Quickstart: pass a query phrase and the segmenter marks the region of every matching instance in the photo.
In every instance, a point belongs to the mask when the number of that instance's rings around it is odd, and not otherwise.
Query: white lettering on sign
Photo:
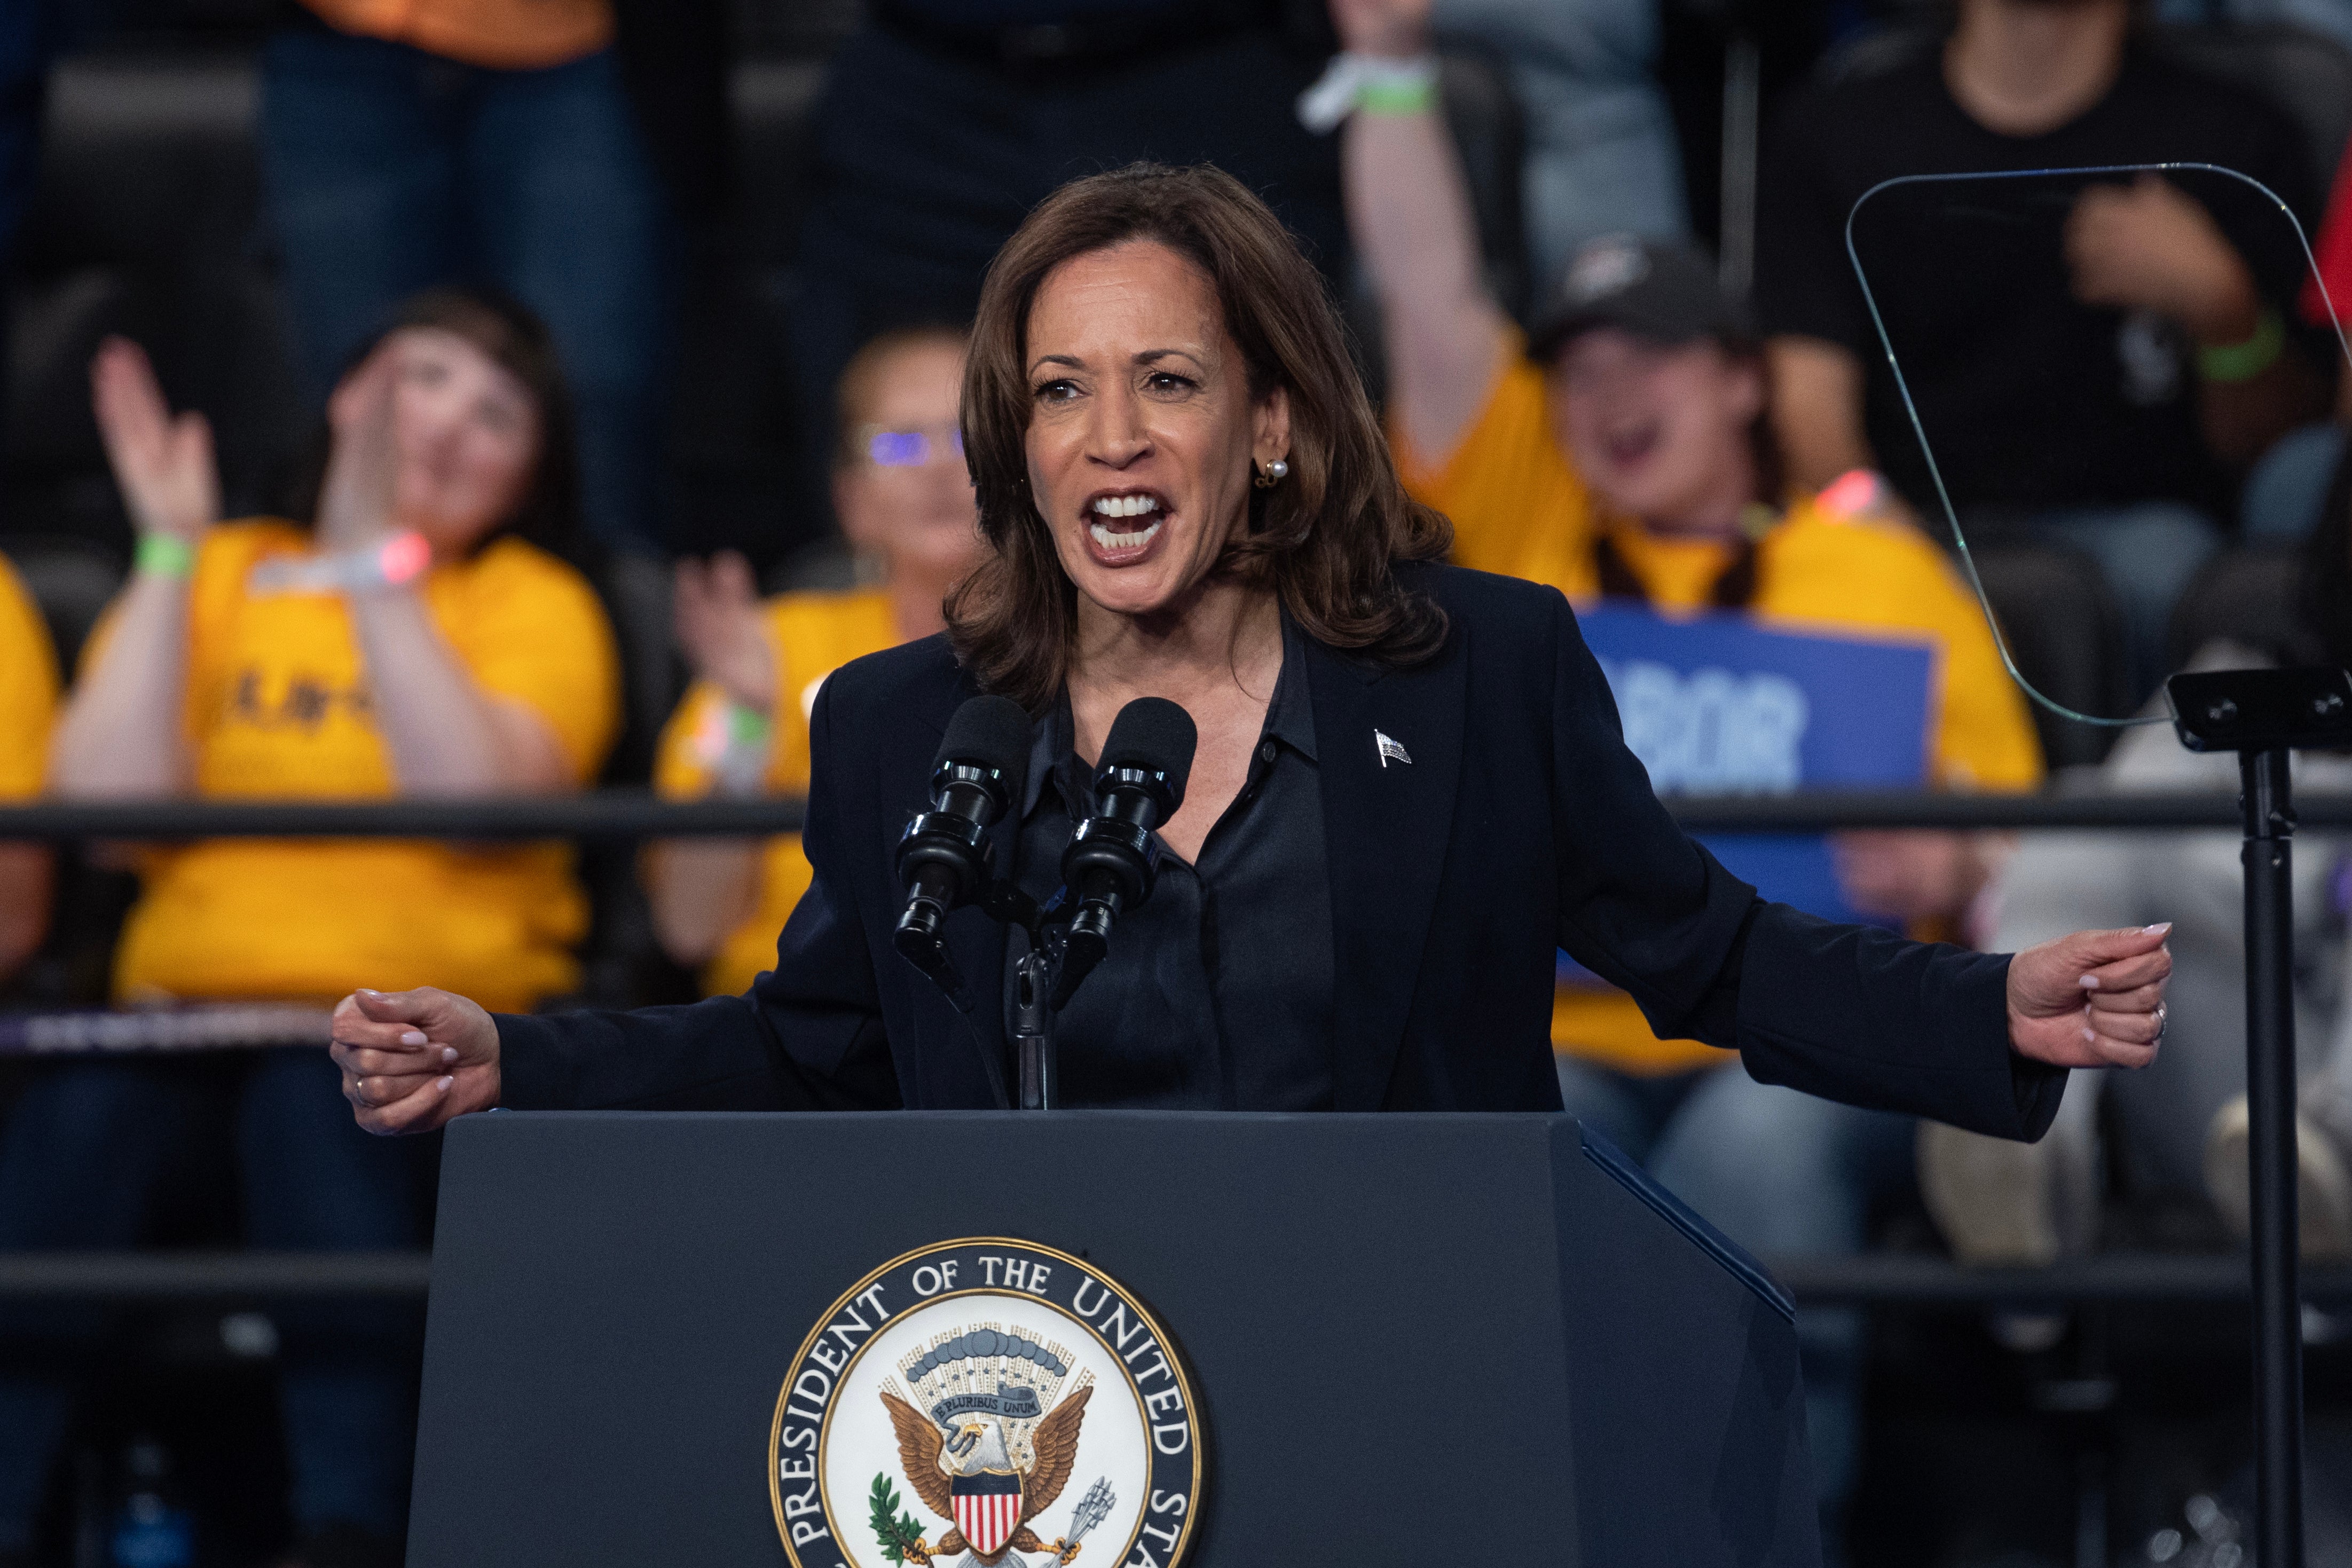
[[[1801,781],[1801,748],[1810,718],[1810,704],[1802,688],[1788,677],[1769,673],[1741,674],[1708,666],[1685,674],[1645,659],[1603,660],[1601,664],[1620,707],[1627,745],[1646,768],[1654,789],[1664,793],[1775,793],[1793,791]]]

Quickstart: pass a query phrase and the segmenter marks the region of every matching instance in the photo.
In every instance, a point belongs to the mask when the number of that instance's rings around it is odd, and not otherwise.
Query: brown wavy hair
[[[1076,594],[1031,493],[1024,441],[1034,405],[1026,366],[1026,326],[1036,296],[1047,275],[1070,259],[1133,240],[1155,241],[1190,260],[1212,281],[1255,399],[1287,392],[1291,436],[1288,477],[1272,488],[1250,490],[1248,526],[1216,563],[1215,572],[1269,584],[1308,637],[1383,664],[1408,665],[1435,654],[1447,635],[1444,612],[1399,581],[1396,563],[1441,558],[1451,545],[1451,525],[1405,495],[1323,281],[1268,207],[1236,179],[1214,168],[1136,164],[1066,183],[1035,208],[991,264],[977,309],[962,396],[961,423],[987,553],[946,604],[950,641],[981,685],[1041,712],[1063,688],[1076,631]]]

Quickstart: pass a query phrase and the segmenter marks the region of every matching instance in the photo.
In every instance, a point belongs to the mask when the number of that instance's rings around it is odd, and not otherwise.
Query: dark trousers
[[[615,548],[648,549],[656,538],[661,404],[672,344],[677,243],[666,201],[611,50],[550,69],[505,71],[464,66],[402,46],[304,26],[276,35],[264,53],[261,128],[268,214],[284,257],[287,296],[313,395],[321,400],[354,350],[410,295],[435,286],[485,282],[517,298],[546,321],[562,357],[576,408],[583,501],[590,530]]]
[[[1324,63],[1289,49],[1272,29],[1254,29],[1103,65],[1017,69],[933,48],[874,24],[855,36],[835,59],[816,116],[815,188],[803,228],[791,321],[797,392],[820,473],[829,466],[833,388],[844,363],[865,339],[895,325],[969,320],[989,261],[1034,205],[1066,180],[1146,159],[1174,164],[1213,162],[1265,197],[1331,279],[1344,279],[1348,255],[1335,138],[1314,138],[1297,122],[1294,101]]]
[[[173,1185],[209,1174],[200,1153],[227,1122],[233,1133],[238,1203],[248,1244],[260,1249],[335,1250],[415,1248],[423,1239],[414,1150],[358,1130],[323,1049],[281,1049],[199,1061],[92,1061],[43,1070],[16,1103],[0,1137],[0,1250],[128,1249],[147,1240]],[[342,1520],[391,1538],[404,1528],[420,1338],[417,1311],[407,1305],[321,1302],[278,1309],[280,1395],[293,1484],[292,1514],[304,1530]],[[0,1552],[27,1543],[78,1385],[111,1336],[112,1316],[79,1303],[0,1313]]]

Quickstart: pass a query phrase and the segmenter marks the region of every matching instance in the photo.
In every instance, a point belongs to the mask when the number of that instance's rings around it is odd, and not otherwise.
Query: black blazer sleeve
[[[1875,927],[1834,925],[1761,899],[1683,832],[1654,796],[1643,768],[1624,745],[1615,702],[1564,601],[1558,609],[1553,815],[1559,856],[1559,944],[1583,965],[1632,994],[1661,1038],[1693,1038],[1739,1051],[1751,1077],[1850,1103],[1916,1114],[1998,1136],[2037,1139],[2054,1117],[2067,1073],[2017,1057],[2008,1045],[2005,956],[1912,941]]]
[[[834,1110],[897,1108],[901,1101],[883,1025],[872,960],[858,915],[841,815],[839,761],[828,680],[812,715],[814,766],[803,841],[815,877],[780,935],[775,969],[761,976],[745,996],[710,998],[690,1006],[524,1016],[499,1015],[503,1105],[516,1109],[645,1109]]]

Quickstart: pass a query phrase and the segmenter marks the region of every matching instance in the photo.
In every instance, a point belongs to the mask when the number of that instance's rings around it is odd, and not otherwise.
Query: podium
[[[1097,1345],[1052,1321],[1039,1264],[1037,1312],[974,1299],[988,1334],[924,1334],[869,1369],[908,1406],[953,1413],[905,1428],[941,1469],[846,1458],[852,1420],[883,1430],[884,1403],[854,1387],[843,1322],[914,1308],[917,1292],[978,1273],[940,1273],[958,1239],[1004,1239],[1061,1254],[1053,1289],[1099,1277],[1124,1289],[1181,1359],[1150,1417],[1192,1420],[1201,1475],[1190,1506],[1123,1481],[1114,1490],[1185,1519],[1188,1563],[1815,1564],[1819,1555],[1791,1304],[1755,1264],[1566,1116],[1465,1114],[1291,1116],[1129,1112],[779,1114],[498,1112],[452,1124],[444,1154],[408,1563],[414,1568],[616,1568],[686,1563],[707,1568],[885,1562],[863,1493],[787,1516],[810,1469],[792,1437],[837,1380],[841,1410],[823,1448],[860,1480],[873,1470],[936,1551],[949,1526],[917,1498],[961,1462],[953,1501],[970,1543],[997,1540],[969,1490],[992,1478],[1043,1495],[1054,1430],[1013,1381],[925,1405],[982,1353],[1069,1405],[1076,1362],[1102,1367],[1065,1492],[1031,1523],[1052,1544],[1094,1469],[1110,1468],[1129,1375],[1160,1390],[1139,1352],[1118,1367],[1126,1319]],[[1080,1565],[1168,1563],[1170,1533],[1135,1535],[1125,1556],[1116,1519],[1081,1543]],[[1047,1463],[1013,1479],[973,1458],[993,1412]],[[1013,1546],[992,1562],[1054,1563]],[[787,1558],[789,1526],[810,1537]]]

